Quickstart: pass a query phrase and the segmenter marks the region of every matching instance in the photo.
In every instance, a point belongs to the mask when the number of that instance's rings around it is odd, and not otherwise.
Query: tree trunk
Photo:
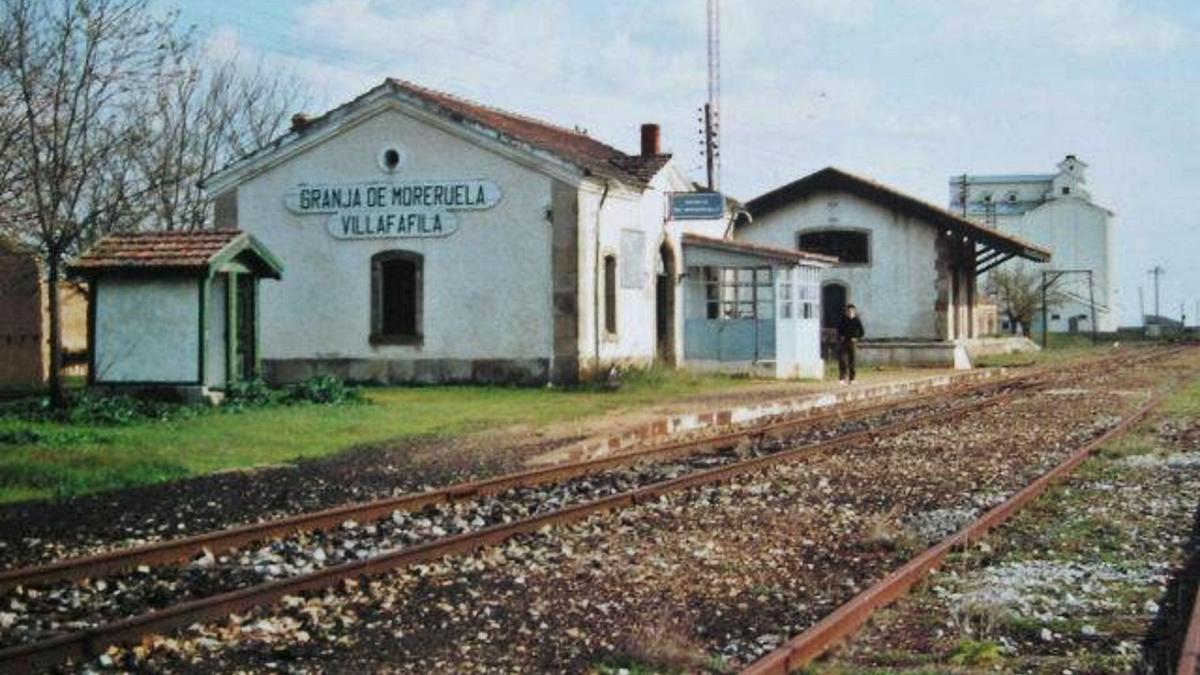
[[[62,347],[60,289],[61,265],[61,254],[51,253],[48,257],[47,280],[49,336],[48,334],[49,362],[48,385],[51,404],[56,409],[65,408],[65,400],[62,377]]]

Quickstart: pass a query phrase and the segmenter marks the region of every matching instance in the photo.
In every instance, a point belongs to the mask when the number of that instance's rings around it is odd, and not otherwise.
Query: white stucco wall
[[[790,249],[797,249],[798,232],[832,228],[864,230],[869,234],[869,263],[865,265],[839,265],[823,271],[822,283],[842,282],[848,289],[847,301],[857,305],[868,338],[938,338],[935,248],[938,232],[936,228],[847,193],[831,191],[810,196],[755,219],[752,223],[736,228],[735,239]]]
[[[599,328],[599,358],[601,362],[616,361],[645,361],[654,358],[656,347],[656,326],[655,263],[662,234],[662,217],[649,221],[643,218],[642,196],[618,189],[610,189],[608,196],[592,191],[580,191],[579,243],[582,250],[579,268],[580,316],[580,355],[585,360],[594,360],[597,354],[597,328]],[[605,306],[603,258],[609,255],[615,256],[617,263],[617,332],[611,333],[604,330]],[[622,230],[642,233],[640,260],[630,260],[622,251]],[[640,287],[628,288],[622,279],[636,262],[642,270]]]
[[[131,279],[105,278],[93,286],[95,309],[95,380],[101,383],[178,383],[195,382],[198,378],[199,350],[199,292],[197,279]]]
[[[551,202],[550,178],[472,143],[388,109],[285,161],[238,186],[238,225],[258,237],[287,268],[282,281],[261,286],[261,350],[264,359],[315,358],[454,359],[549,358],[552,350],[551,295],[551,228],[546,216]],[[443,238],[336,240],[326,230],[327,215],[296,215],[284,207],[284,195],[301,183],[349,183],[387,180],[406,181],[439,179],[489,179],[503,191],[498,205],[486,210],[456,212],[458,231]],[[394,248],[424,255],[423,345],[370,345],[371,255]],[[407,160],[395,173],[386,173],[377,165],[380,152],[388,145],[400,146]]]
[[[1112,311],[1097,310],[1097,328],[1104,333],[1117,330],[1116,294],[1114,286],[1114,230],[1111,217],[1107,211],[1082,199],[1071,197],[1058,197],[1021,215],[996,217],[997,228],[1046,247],[1052,251],[1052,261],[1046,264],[1024,263],[1031,269],[1093,269],[1096,303]],[[1068,301],[1051,310],[1061,318],[1050,322],[1050,331],[1066,331],[1069,327],[1069,317],[1089,314],[1087,278],[1082,275],[1066,275],[1059,281],[1059,288],[1081,299]],[[1092,328],[1088,322],[1081,322],[1080,330],[1086,332]]]

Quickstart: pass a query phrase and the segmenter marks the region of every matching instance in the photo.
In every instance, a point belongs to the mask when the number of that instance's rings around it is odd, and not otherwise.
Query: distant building
[[[1050,260],[1050,251],[975,222],[881,184],[829,167],[746,202],[753,221],[737,225],[734,238],[747,242],[836,255],[840,261],[823,275],[821,293],[824,328],[833,328],[849,302],[857,306],[866,325],[868,340],[940,342],[942,347],[925,344],[920,349],[953,353],[949,345],[993,333],[988,311],[978,315],[977,275],[1015,257],[1038,263]]]
[[[949,201],[951,210],[983,224],[1039,244],[1054,251],[1054,263],[1034,265],[1032,269],[1087,270],[1092,271],[1097,328],[1101,333],[1117,330],[1118,313],[1116,305],[1113,212],[1095,203],[1086,187],[1086,163],[1069,154],[1052,174],[972,175],[951,176],[949,180]],[[1051,332],[1091,332],[1091,304],[1087,276],[1083,274],[1069,274],[1061,277],[1056,287],[1067,299],[1051,309],[1048,323]],[[1039,331],[1041,319],[1039,315],[1035,320]]]
[[[37,259],[30,255],[0,249],[0,386],[40,386],[46,382],[50,374],[49,357],[49,299],[48,286]],[[65,373],[86,375],[87,323],[87,306],[85,288],[77,284],[64,282],[60,286],[61,311]]]

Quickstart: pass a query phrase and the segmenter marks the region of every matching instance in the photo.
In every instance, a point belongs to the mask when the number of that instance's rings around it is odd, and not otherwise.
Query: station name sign
[[[328,214],[327,229],[332,236],[341,239],[441,237],[454,233],[459,226],[454,211],[490,209],[501,200],[501,189],[491,181],[479,179],[464,180],[393,182],[370,182],[346,184],[302,184],[287,193],[284,200],[286,208],[299,215]]]
[[[707,220],[720,219],[724,217],[725,201],[723,195],[717,192],[674,192],[669,195],[670,220]]]

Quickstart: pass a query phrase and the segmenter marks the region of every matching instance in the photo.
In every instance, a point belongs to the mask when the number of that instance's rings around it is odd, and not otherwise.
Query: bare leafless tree
[[[127,165],[131,155],[144,145],[149,131],[135,113],[142,97],[162,74],[176,68],[188,45],[174,29],[174,16],[158,16],[141,0],[0,0],[0,23],[6,24],[10,37],[0,78],[0,89],[13,92],[12,105],[20,127],[5,155],[4,164],[13,163],[13,193],[5,204],[5,228],[12,238],[39,256],[45,267],[49,309],[50,395],[56,406],[63,403],[61,370],[62,344],[59,286],[65,261],[93,239],[107,232],[134,227],[144,218],[140,197],[152,188],[144,174]]]
[[[46,276],[49,311],[50,394],[55,406],[63,403],[61,380],[62,349],[60,287],[65,262],[106,233],[143,228],[194,229],[209,223],[210,204],[198,186],[199,180],[227,162],[264,146],[283,129],[302,97],[292,80],[262,65],[246,66],[234,55],[213,64],[198,51],[189,31],[179,29],[177,15],[152,12],[149,0],[0,0],[0,236],[7,246],[39,257]]]
[[[989,275],[988,284],[991,293],[996,299],[1000,313],[1007,317],[1011,326],[1021,325],[1022,334],[1028,337],[1032,329],[1033,319],[1042,306],[1043,298],[1041,287],[1041,276],[1037,271],[1027,269],[1023,264],[1014,264],[993,270]],[[1054,288],[1049,288],[1046,293],[1046,307],[1051,309],[1060,305],[1064,299],[1062,292]]]
[[[182,72],[164,73],[144,117],[152,132],[147,145],[140,149],[137,159],[142,169],[157,187],[150,202],[152,227],[169,230],[202,228],[210,223],[212,202],[200,187],[201,180],[231,161],[262,148],[285,129],[292,113],[300,109],[308,97],[294,79],[267,67],[261,62],[247,65],[238,54],[227,55],[216,61],[194,53]]]

